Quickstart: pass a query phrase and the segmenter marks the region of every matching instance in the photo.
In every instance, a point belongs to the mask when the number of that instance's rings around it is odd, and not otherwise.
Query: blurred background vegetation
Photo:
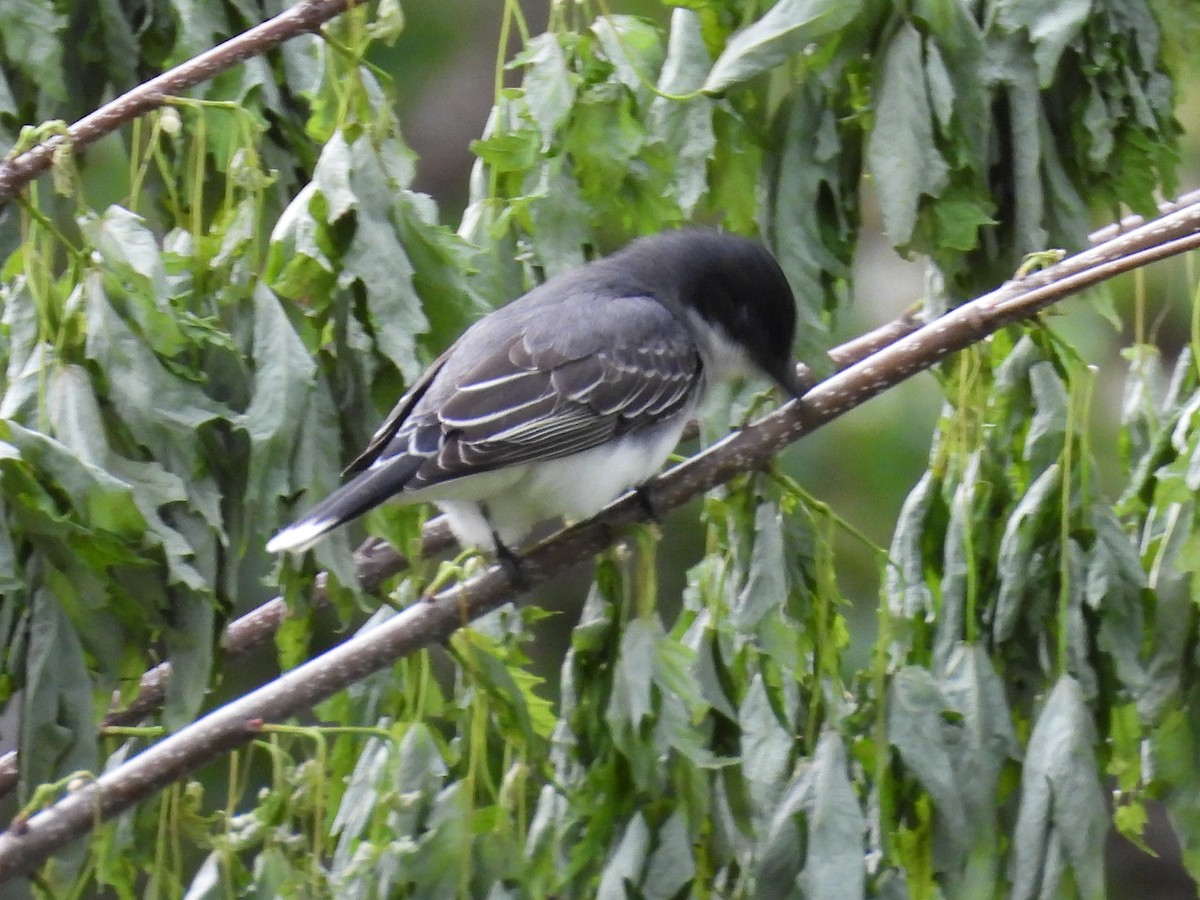
[[[832,529],[837,589],[821,595],[827,600],[837,595],[849,601],[838,609],[849,625],[849,641],[835,662],[846,684],[830,689],[831,700],[812,700],[812,708],[833,719],[839,690],[866,698],[870,691],[853,682],[872,666],[872,653],[877,644],[883,566],[880,561],[892,537],[904,501],[930,466],[930,439],[944,414],[945,386],[955,384],[955,374],[949,369],[937,376],[922,375],[807,438],[782,456],[781,467],[804,490],[775,494],[759,485],[739,486],[755,500],[790,508],[789,504],[804,505],[804,491],[820,504],[826,504],[844,524]],[[485,132],[497,95],[497,66],[506,64],[504,83],[515,89],[522,84],[527,70],[509,63],[523,49],[514,23],[514,3],[493,0],[458,0],[456,3],[408,0],[402,4],[404,27],[394,42],[372,41],[366,60],[378,69],[389,102],[394,103],[404,142],[416,155],[412,163],[412,192],[427,193],[437,202],[441,222],[454,230],[471,201],[471,171],[477,165],[476,143]],[[87,4],[0,3],[0,43],[3,44],[10,97],[0,96],[0,106],[12,140],[18,124],[56,117],[73,120],[98,105],[118,88],[126,88],[169,63],[205,48],[213,34],[231,33],[276,10],[280,3],[169,3],[171,15],[164,15],[167,4],[133,4],[124,13],[130,21],[149,23],[137,33],[129,58],[99,57],[82,52],[73,55],[67,42],[59,44],[45,37],[56,28],[59,36],[71,33],[63,25],[101,27]],[[1055,332],[1098,372],[1089,422],[1090,446],[1096,457],[1095,471],[1105,494],[1116,496],[1129,477],[1121,451],[1127,422],[1122,418],[1128,360],[1122,353],[1131,343],[1152,343],[1161,349],[1164,366],[1168,372],[1191,338],[1192,298],[1197,284],[1193,258],[1156,266],[1120,279],[1059,306],[1048,318]],[[206,864],[216,869],[213,859],[239,858],[246,869],[205,880],[203,869],[193,885],[194,896],[220,896],[235,882],[241,890],[252,883],[263,893],[273,884],[300,896],[317,882],[302,878],[294,861],[301,853],[287,842],[298,834],[310,838],[298,822],[305,814],[319,818],[302,794],[311,771],[307,751],[287,748],[292,757],[285,766],[277,760],[286,754],[262,754],[248,764],[243,775],[249,785],[262,785],[264,794],[254,801],[253,790],[237,809],[244,819],[232,827],[215,813],[211,795],[220,793],[230,773],[221,763],[205,774],[202,783],[210,794],[207,804],[188,809],[197,815],[195,821],[175,812],[197,833],[211,832],[180,853],[179,870],[188,876],[179,878],[185,884],[202,858],[202,853],[215,846]],[[224,190],[226,197],[243,188],[266,206],[257,227],[266,231],[284,208],[300,209],[296,197],[308,182],[335,122],[343,130],[368,129],[371,100],[354,99],[363,106],[349,114],[339,108],[335,114],[331,97],[339,97],[338,79],[353,80],[353,63],[308,67],[301,51],[286,57],[283,65],[296,93],[283,104],[293,116],[272,119],[269,140],[254,138],[260,158],[239,174],[224,166],[221,176],[212,175],[212,184],[201,185],[198,192],[213,209],[220,209]],[[433,236],[434,228],[423,229],[415,212],[404,235],[405,248],[424,242],[437,247],[437,265],[429,265],[417,274],[427,276],[458,264],[475,263],[485,274],[468,289],[458,291],[459,307],[438,313],[427,302],[425,311],[434,321],[419,341],[407,348],[379,348],[369,327],[348,336],[338,335],[339,346],[370,350],[371,361],[349,374],[343,360],[344,383],[334,384],[338,403],[349,398],[355,413],[341,423],[341,431],[319,436],[320,447],[344,458],[340,445],[350,446],[370,432],[379,413],[412,374],[405,366],[416,367],[459,329],[462,323],[487,306],[505,302],[513,293],[512,286],[529,276],[530,268],[515,271],[510,263],[494,270],[456,245]],[[596,620],[581,610],[586,599],[594,605],[607,584],[612,596],[637,591],[638,573],[635,567],[608,560],[600,565],[600,587],[593,587],[593,572],[581,572],[541,590],[534,602],[537,606],[562,613],[546,620],[487,627],[486,640],[498,642],[487,650],[517,671],[522,671],[523,654],[534,657],[529,669],[542,683],[521,702],[535,703],[530,697],[537,696],[552,703],[575,702],[586,709],[581,699],[560,697],[560,672],[567,673],[572,658],[568,655],[572,648],[581,656],[596,649],[587,644],[587,635],[597,633]],[[919,252],[903,259],[890,247],[874,183],[870,177],[848,193],[858,194],[863,226],[855,233],[852,278],[838,280],[839,299],[852,294],[853,303],[838,305],[829,336],[818,343],[833,345],[896,317],[898,313],[927,297],[927,260]],[[711,501],[694,505],[669,517],[656,558],[661,612],[669,627],[683,608],[683,618],[695,612],[686,610],[687,590],[700,591],[697,562],[712,554],[713,542],[720,544],[725,538],[714,538],[729,515],[728,535],[742,535],[759,523],[751,516],[749,525]],[[77,193],[56,197],[44,179],[34,208],[48,218],[62,221],[68,245],[78,239],[70,222],[101,214],[112,203],[128,204],[131,194],[138,194],[131,172],[136,171],[128,148],[148,139],[149,124],[131,138],[127,130],[88,148],[79,171]],[[1189,49],[1200,32],[1200,14],[1186,0],[1160,0],[1151,6],[1165,24],[1167,61],[1171,67],[1179,103],[1175,107],[1182,129],[1177,173],[1179,191],[1200,185],[1200,62]],[[1194,897],[1196,888],[1181,867],[1179,845],[1166,826],[1162,809],[1146,796],[1151,823],[1144,839],[1158,854],[1155,858],[1112,831],[1106,860],[1112,897]],[[219,585],[217,614],[196,627],[206,636],[232,611],[240,611],[271,595],[276,588],[271,561],[261,558],[255,543],[269,530],[271,516],[285,517],[284,505],[274,502],[287,494],[286,488],[261,503],[269,511],[230,527],[229,556],[238,558],[227,570],[212,564],[225,580]],[[440,765],[439,751],[454,775],[437,785],[461,784],[469,779],[476,764],[464,748],[471,741],[455,731],[453,708],[462,717],[477,714],[479,693],[497,709],[504,702],[485,692],[486,678],[478,682],[462,673],[471,671],[471,647],[456,646],[448,661],[446,655],[434,654],[419,665],[432,667],[445,687],[445,704],[451,711],[439,708],[449,722],[433,744],[436,750],[421,746],[419,752],[428,754],[430,773]],[[212,283],[205,284],[199,275],[184,291],[218,291],[225,280],[235,289],[243,277],[249,282],[261,274],[228,262],[243,252],[244,247],[228,236],[236,232],[230,221],[215,215],[211,233],[204,237],[214,246],[203,247],[202,228],[194,230],[195,247],[183,239],[162,247],[167,277],[176,286],[197,259],[213,265]],[[278,250],[285,240],[277,232],[272,239],[275,255],[265,268],[273,288],[295,304],[289,308],[293,324],[312,355],[331,371],[338,360],[320,356],[328,325],[308,305],[306,273],[287,268],[290,260],[303,256],[294,244]],[[249,352],[248,323],[255,316],[271,315],[239,295],[230,307],[243,319],[227,329],[223,321],[192,320],[187,323],[187,338],[240,374],[254,369],[261,361]],[[672,6],[650,1],[570,4],[523,3],[521,5],[530,35],[541,34],[552,11],[578,31],[586,31],[594,15],[633,14],[656,24],[665,33],[672,14]],[[212,696],[204,696],[207,680],[203,659],[193,659],[197,672],[206,676],[174,696],[167,720],[172,714],[185,720],[199,709],[236,695],[277,671],[278,663],[270,654],[222,673],[219,651],[215,669],[223,675]],[[897,795],[911,801],[900,829],[909,841],[897,853],[909,867],[911,896],[934,896],[921,893],[920,885],[934,883],[933,872],[922,882],[914,861],[935,859],[933,821],[936,817],[923,793],[913,786],[911,773],[897,775]],[[8,255],[24,243],[28,248],[32,229],[28,219],[21,219],[22,207],[9,203],[0,214],[0,253],[7,257],[5,354],[19,342],[13,336],[20,329],[19,305],[28,301],[28,284],[22,284],[22,261]],[[174,146],[179,171],[199,171],[186,143],[189,140],[210,145],[213,160],[218,160],[221,142],[236,143],[236,118],[215,107],[194,118],[193,110],[181,106],[176,115],[182,124],[162,125],[169,117],[157,120],[162,128],[182,127],[184,139]],[[106,884],[146,887],[144,875],[123,874],[112,856],[130,848],[133,834],[145,835],[164,819],[125,820],[92,850],[102,862],[88,864],[79,883],[85,891],[108,879]],[[358,624],[365,614],[344,601],[340,617],[298,618],[305,630],[280,641],[279,656],[289,665],[327,642],[338,639],[346,620]],[[319,711],[320,720],[363,724],[389,703],[412,712],[412,697],[397,700],[388,692],[402,690],[373,683]],[[178,221],[171,220],[174,211],[182,211],[185,219],[192,209],[204,206],[193,198],[191,205],[173,196],[169,177],[158,184],[149,178],[137,210],[159,241]],[[217,102],[262,103],[269,108],[279,100],[273,93],[272,76],[250,65],[248,72],[220,77],[205,96]],[[528,740],[529,748],[521,745],[522,763],[532,771],[551,765],[546,762],[550,740],[533,725],[533,738],[511,723],[477,738],[482,747],[494,749],[505,741]],[[142,645],[118,661],[94,665],[98,706],[114,681],[126,690],[146,657]],[[722,22],[725,37],[733,30],[732,25],[751,22],[769,5],[716,2],[682,3]],[[140,232],[127,222],[110,220],[83,226],[81,245],[113,252],[113,242],[139,237]],[[619,860],[631,831],[622,831],[622,817],[628,810],[611,813],[617,824],[606,822],[609,831],[598,828],[594,855]],[[162,638],[161,652],[179,659],[180,638],[169,636],[179,620],[150,616],[144,633]],[[1012,271],[1011,254],[992,262],[994,268],[957,274],[959,284],[990,285]],[[22,404],[10,368],[6,417],[27,422],[38,420],[33,402]],[[1102,226],[1118,211],[1111,195],[1116,188],[1097,179],[1096,191],[1104,197],[1091,211],[1093,226]],[[15,584],[9,584],[6,626],[11,646],[27,597],[19,600]],[[852,766],[864,807],[870,802],[864,741]],[[348,581],[348,543],[341,544],[319,559]],[[284,571],[283,579],[293,597],[299,597],[312,574],[311,564],[302,573]],[[336,752],[341,754],[337,775],[360,774],[351,754],[362,750],[361,743],[349,750],[341,743]],[[6,668],[6,690],[22,687],[21,659],[12,654]],[[744,573],[752,568],[752,540],[731,555],[738,558],[730,570]],[[404,537],[414,522],[374,520],[371,527]],[[62,72],[62,91],[55,91],[49,79],[40,86],[36,82],[37,65]],[[72,342],[81,336],[63,327],[59,348],[66,348],[66,363],[84,363],[83,352],[70,359]],[[848,734],[874,714],[868,702],[857,712],[847,712]],[[904,896],[886,874],[871,884],[880,896]],[[863,20],[888,18],[889,4],[867,3],[861,13]],[[222,435],[232,460],[247,458],[240,437]],[[817,749],[812,740],[795,749],[797,772],[803,760],[816,757]],[[904,4],[903,13],[915,11],[933,17],[945,4]],[[1022,3],[959,4],[974,10],[1021,9]],[[60,245],[49,250],[52,270],[61,273],[67,253]],[[273,183],[256,188],[251,184],[253,171],[275,170]],[[813,683],[830,685],[830,673],[819,669],[801,691],[807,700]],[[721,731],[730,726],[718,721],[713,746],[726,752],[733,746]],[[435,842],[416,848],[441,866],[454,864],[439,856]],[[277,830],[265,838],[244,821],[254,816]],[[431,675],[405,663],[396,671],[414,681]],[[654,810],[665,831],[674,820],[668,803]],[[619,666],[618,637],[606,637],[613,655],[603,665]],[[174,372],[197,383],[205,383],[182,362]],[[614,233],[593,235],[599,246],[628,236]],[[346,796],[358,803],[385,805],[379,796]],[[793,549],[813,540],[812,534],[789,535]],[[417,883],[440,884],[433,875],[423,871],[412,876]],[[454,880],[450,892],[471,893],[476,886]],[[427,783],[408,785],[414,795],[437,792]],[[943,267],[952,273],[957,254],[944,250]],[[177,29],[158,33],[153,25],[174,18]],[[218,472],[217,479],[225,487],[237,483],[237,475]],[[336,240],[344,236],[337,222],[322,223]],[[1012,805],[1016,777],[1010,770],[1006,801]],[[9,502],[15,504],[15,470],[9,470]],[[502,256],[519,248],[506,243],[488,250]],[[525,262],[546,250],[532,251],[527,244],[519,246]],[[339,39],[349,42],[361,37],[351,30],[338,31]],[[246,401],[250,387],[232,387],[231,394]],[[1022,743],[1028,739],[1033,719],[1022,719]],[[525,846],[520,835],[499,846],[510,849]],[[500,864],[493,858],[480,865],[481,872],[495,871]],[[1070,896],[1076,882],[1069,877],[1058,888]],[[393,173],[407,166],[401,152],[389,160],[398,167]],[[596,874],[589,883],[585,872],[579,883],[612,884]],[[346,859],[341,876],[351,880],[356,873]],[[79,872],[78,860],[63,863],[72,877]],[[506,779],[522,769],[516,764],[498,773]],[[542,871],[537,884],[552,885],[554,878]],[[856,78],[867,79],[865,63],[861,70],[848,66]],[[120,625],[141,636],[143,623]],[[814,307],[832,306],[827,299],[807,299]],[[116,15],[117,4],[101,4],[107,15]],[[118,267],[106,270],[106,278],[115,271],[120,279],[129,274]],[[314,107],[304,113],[296,112],[301,99]],[[228,835],[243,826],[241,845]],[[49,766],[44,768],[46,779],[61,772]],[[203,549],[196,553],[198,568],[206,559]],[[327,827],[348,831],[345,820]],[[127,264],[137,270],[135,254],[128,254]],[[24,793],[27,798],[36,782],[27,780]],[[533,803],[541,794],[525,785]],[[327,465],[318,477],[331,478],[332,469]],[[190,539],[196,532],[174,522]],[[263,812],[273,803],[285,813]],[[825,527],[816,513],[814,532]],[[280,487],[274,482],[262,491],[265,495]],[[412,585],[398,589],[398,596],[416,589]],[[647,896],[655,895],[644,880],[641,885]],[[186,797],[174,801],[180,807],[189,807]],[[327,280],[330,293],[336,293],[333,277]],[[584,870],[585,863],[573,862],[576,872]],[[165,896],[173,890],[154,883]],[[966,896],[947,888],[946,896]],[[100,46],[84,39],[82,48]],[[400,833],[391,821],[391,838]],[[411,835],[428,835],[414,826]],[[518,888],[503,896],[522,896]],[[813,721],[804,725],[812,738]],[[432,715],[429,708],[420,707],[421,715]],[[639,863],[646,869],[652,853]],[[766,93],[760,82],[751,90]],[[559,22],[560,33],[573,30]],[[94,361],[94,349],[89,346],[88,359]],[[685,789],[667,779],[671,789]],[[17,701],[8,705],[10,714],[17,708]],[[1107,312],[1115,309],[1118,325]],[[582,613],[585,627],[576,629]],[[223,502],[236,494],[227,490]],[[787,701],[772,698],[781,708]],[[6,738],[15,725],[12,716]],[[565,826],[558,839],[571,832]],[[451,293],[462,286],[454,281]],[[635,757],[628,746],[620,749]],[[520,795],[522,786],[510,789]],[[858,733],[861,736],[869,730],[865,726]]]

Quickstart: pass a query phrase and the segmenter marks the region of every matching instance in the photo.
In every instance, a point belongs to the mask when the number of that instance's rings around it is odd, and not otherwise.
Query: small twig
[[[252,740],[264,721],[283,721],[407,654],[445,639],[464,624],[511,600],[517,593],[504,567],[493,565],[478,575],[422,601],[182,729],[34,815],[0,837],[0,882],[28,871],[100,821],[129,808],[226,751]],[[1103,279],[1200,244],[1200,204],[1177,211],[1017,281],[951,311],[827,379],[805,395],[735,433],[650,483],[656,509],[672,509],[743,471],[760,467],[788,444],[896,384],[1019,319],[1032,317],[1045,307]],[[523,579],[532,587],[606,547],[617,528],[643,519],[646,505],[627,494],[592,520],[560,532],[522,556]]]
[[[11,200],[34,178],[50,167],[57,149],[67,142],[77,149],[91,143],[149,111],[163,105],[167,97],[184,91],[245,60],[262,54],[289,39],[315,30],[322,24],[346,10],[352,0],[301,0],[282,13],[134,88],[71,125],[65,135],[57,135],[0,164],[0,202]]]

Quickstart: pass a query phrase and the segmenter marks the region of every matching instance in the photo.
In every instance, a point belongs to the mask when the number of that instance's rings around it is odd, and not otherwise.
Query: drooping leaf
[[[1045,589],[1038,583],[1043,574],[1034,563],[1038,548],[1042,546],[1047,518],[1056,510],[1060,480],[1059,464],[1051,465],[1032,483],[1007,520],[999,549],[997,568],[999,591],[993,611],[992,629],[997,641],[1007,641],[1013,634],[1019,617]]]
[[[51,590],[41,587],[31,599],[30,635],[22,700],[22,727],[20,733],[21,771],[21,794],[27,800],[34,788],[75,772],[96,772],[98,752],[92,701],[92,685],[81,644],[75,631]]]
[[[1022,777],[1020,808],[1014,833],[1009,869],[1015,899],[1051,896],[1059,889],[1068,870],[1081,896],[1087,899],[1104,896],[1103,844],[1108,823],[1093,749],[1095,734],[1091,716],[1077,681],[1064,675],[1052,689],[1030,735]]]
[[[716,142],[712,121],[712,100],[703,96],[689,96],[699,89],[709,68],[710,59],[702,37],[699,18],[694,12],[680,8],[673,11],[667,53],[658,84],[659,95],[654,96],[648,111],[647,129],[653,140],[660,142],[674,158],[674,187],[681,212],[686,217],[691,215],[708,187],[708,167]]]
[[[704,93],[716,94],[769,70],[812,43],[827,37],[846,25],[858,15],[862,6],[860,0],[780,0],[761,18],[731,38],[714,65],[703,85]]]
[[[939,196],[947,184],[948,166],[934,140],[933,114],[922,59],[922,37],[911,25],[902,25],[891,39],[883,53],[874,125],[867,146],[867,156],[876,184],[885,230],[890,241],[898,247],[906,246],[912,237],[922,196]]]
[[[954,868],[960,865],[969,847],[970,830],[963,787],[959,780],[953,760],[957,742],[956,731],[946,720],[944,714],[949,705],[932,675],[919,667],[907,666],[894,676],[888,697],[888,736],[903,762],[933,799],[936,811],[937,830],[946,866]]]

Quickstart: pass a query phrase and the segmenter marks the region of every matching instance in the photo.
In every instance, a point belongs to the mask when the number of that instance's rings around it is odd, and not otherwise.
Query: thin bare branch
[[[243,61],[271,50],[291,38],[313,31],[348,8],[351,0],[300,0],[286,11],[136,87],[72,124],[65,135],[57,135],[0,164],[0,202],[11,200],[34,178],[50,167],[57,149],[66,141],[78,148],[91,143],[142,115],[163,105],[166,98],[190,88]]]
[[[446,638],[463,625],[509,601],[518,593],[504,568],[494,565],[472,578],[420,602],[175,733],[0,835],[0,882],[28,871],[99,821],[127,809],[224,752],[254,739],[263,721],[277,721],[295,715],[401,657]],[[670,510],[739,473],[761,467],[788,444],[900,382],[1015,321],[1030,318],[1049,305],[1116,274],[1200,245],[1200,207],[1200,203],[1175,211],[1051,267],[1007,284],[929,323],[828,378],[805,395],[735,433],[652,482],[653,507]],[[604,548],[612,541],[615,529],[642,519],[646,505],[627,494],[591,520],[560,532],[523,555],[522,564],[529,586],[536,585]]]

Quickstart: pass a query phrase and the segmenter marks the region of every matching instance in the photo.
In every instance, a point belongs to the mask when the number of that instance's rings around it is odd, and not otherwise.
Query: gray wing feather
[[[481,333],[468,331],[454,348],[441,358],[439,371],[423,380],[420,396],[406,395],[356,465],[377,468],[403,458],[405,470],[411,470],[414,457],[422,457],[404,490],[417,490],[471,474],[532,461],[568,456],[684,412],[702,385],[701,357],[688,329],[666,308],[649,297],[598,298],[594,319],[587,329],[556,330],[543,321],[497,323]],[[506,333],[497,334],[496,324],[507,324]]]

